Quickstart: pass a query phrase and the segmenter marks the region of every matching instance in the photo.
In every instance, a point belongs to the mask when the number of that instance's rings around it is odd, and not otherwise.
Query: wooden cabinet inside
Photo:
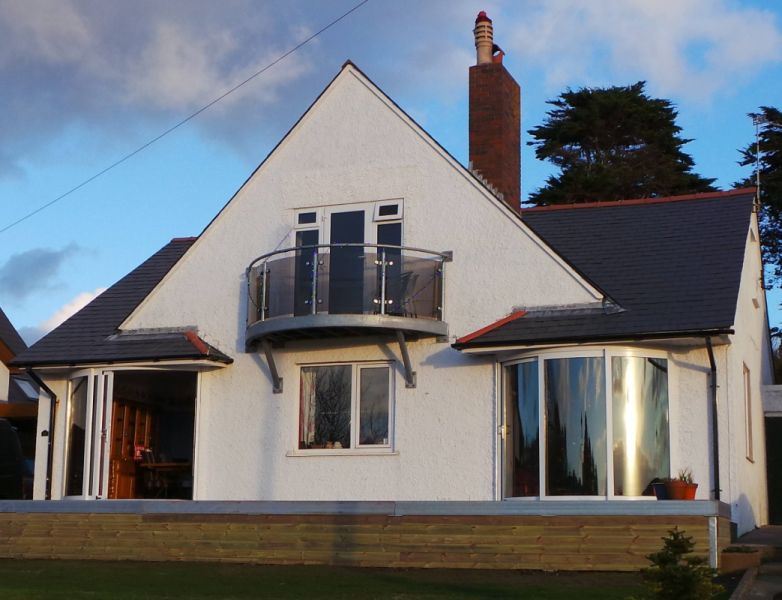
[[[137,463],[143,458],[142,454],[151,451],[156,428],[156,415],[150,406],[121,399],[116,397],[113,402],[111,438],[109,499],[129,499],[137,497],[138,473]]]

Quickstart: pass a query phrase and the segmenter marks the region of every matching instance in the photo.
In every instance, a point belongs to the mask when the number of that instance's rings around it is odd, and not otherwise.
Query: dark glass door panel
[[[410,273],[403,279],[401,250],[397,248],[383,248],[382,245],[401,246],[402,223],[387,223],[377,225],[377,243],[381,246],[378,250],[378,260],[381,260],[384,252],[386,264],[386,314],[403,315],[403,306],[402,299],[405,281],[409,281]],[[382,286],[381,267],[379,264],[378,271],[377,312],[380,312],[379,300],[382,296],[381,284]]]
[[[539,425],[538,362],[534,360],[513,365],[506,368],[506,428],[505,497],[521,497],[536,496],[540,495],[539,476]]]
[[[604,364],[602,358],[596,357],[545,359],[546,460],[546,494],[553,496],[582,495],[606,495],[606,432]]]
[[[297,250],[295,262],[294,289],[294,316],[300,316],[312,313],[313,277],[313,266],[319,257],[317,248]],[[319,242],[319,230],[305,230],[296,232],[296,247],[309,246],[316,246]]]
[[[360,246],[339,248],[332,246],[330,259],[329,310],[330,314],[363,314],[364,276],[364,248]],[[335,213],[331,213],[330,244],[352,243],[364,244],[364,230],[365,218],[364,210]]]

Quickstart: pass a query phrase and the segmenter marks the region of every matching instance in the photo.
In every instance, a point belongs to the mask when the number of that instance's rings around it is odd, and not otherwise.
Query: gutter
[[[28,368],[26,372],[48,395],[50,399],[50,403],[49,426],[47,432],[47,462],[46,475],[45,500],[51,500],[52,474],[53,448],[53,432],[55,424],[56,410],[58,404],[58,400],[56,395],[32,369]]]
[[[731,328],[716,328],[718,329],[671,331],[663,331],[643,333],[632,333],[599,335],[599,334],[532,339],[477,341],[469,341],[461,344],[458,339],[450,345],[456,350],[463,351],[512,347],[522,346],[533,349],[539,346],[555,344],[570,344],[616,342],[635,342],[651,340],[662,340],[684,338],[696,338],[735,334],[735,330]]]
[[[719,456],[719,441],[717,393],[717,369],[713,349],[711,337],[706,337],[705,341],[709,359],[711,373],[710,378],[711,405],[712,413],[712,457],[714,488],[713,492],[714,500],[720,500],[720,479]]]

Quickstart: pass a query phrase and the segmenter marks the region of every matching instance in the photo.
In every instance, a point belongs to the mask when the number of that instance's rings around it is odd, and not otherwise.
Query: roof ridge
[[[522,213],[540,212],[575,209],[641,205],[697,200],[706,200],[756,194],[756,187],[746,187],[726,191],[708,192],[661,197],[632,199],[624,199],[612,201],[602,201],[579,203],[560,204],[522,208]]]

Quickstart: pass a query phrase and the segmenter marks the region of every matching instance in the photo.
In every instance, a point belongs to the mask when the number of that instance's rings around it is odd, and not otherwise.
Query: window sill
[[[307,450],[294,450],[286,453],[286,457],[301,457],[324,456],[396,456],[400,453],[389,448],[383,448],[381,449],[329,449]]]

